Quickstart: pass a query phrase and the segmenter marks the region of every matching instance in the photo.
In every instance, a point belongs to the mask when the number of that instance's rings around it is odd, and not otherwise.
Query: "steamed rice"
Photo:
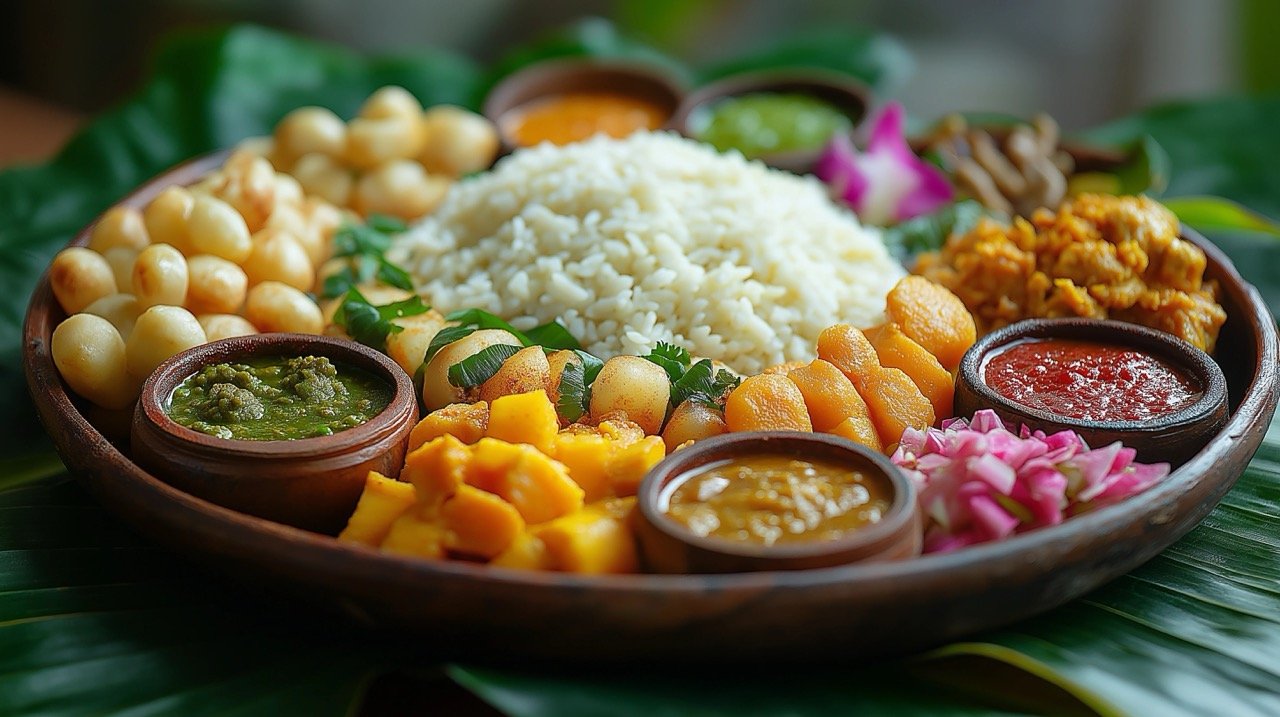
[[[639,133],[621,141],[602,137],[563,147],[544,145],[515,152],[489,172],[458,183],[435,213],[402,237],[393,254],[416,277],[417,287],[441,312],[476,306],[504,317],[521,329],[558,318],[593,353],[601,357],[646,352],[660,340],[682,345],[696,356],[717,359],[747,374],[778,363],[812,358],[818,332],[837,322],[868,326],[882,321],[885,295],[904,271],[887,253],[876,231],[862,227],[851,213],[833,204],[819,181],[781,172],[667,133]]]

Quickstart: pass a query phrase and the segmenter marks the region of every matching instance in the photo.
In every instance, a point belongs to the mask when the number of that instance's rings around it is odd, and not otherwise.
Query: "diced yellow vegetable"
[[[410,483],[417,489],[419,501],[426,506],[438,505],[440,501],[452,494],[464,483],[470,456],[469,448],[452,435],[444,435],[425,444],[407,455],[401,478]]]
[[[577,573],[599,574],[604,573],[630,573],[638,570],[635,540],[625,518],[619,518],[608,508],[596,503],[571,514],[534,528],[533,532],[543,543],[555,569]]]
[[[503,553],[494,558],[489,564],[502,567],[535,570],[550,570],[554,569],[545,544],[541,539],[527,530],[518,535]]]
[[[608,420],[600,422],[596,430],[611,441],[623,445],[628,445],[643,439],[646,435],[642,427],[633,422],[625,420]]]
[[[489,407],[484,401],[471,404],[453,404],[432,412],[422,419],[411,432],[407,449],[412,452],[422,445],[443,435],[451,435],[465,444],[473,444],[485,435],[489,419]]]
[[[617,445],[601,434],[594,432],[561,432],[554,438],[551,456],[566,466],[570,477],[584,490],[585,500],[589,502],[600,499],[608,495],[610,488],[606,465]]]
[[[502,474],[511,469],[529,447],[490,438],[483,438],[471,448],[470,464],[466,472],[465,482],[469,484],[495,493],[494,486]]]
[[[490,559],[504,552],[524,529],[525,522],[513,506],[498,496],[468,485],[464,485],[440,507],[440,517],[446,529],[444,537],[444,547],[452,552],[485,559]]]
[[[544,452],[549,452],[559,427],[558,416],[545,391],[538,390],[525,393],[503,396],[492,401],[486,436],[513,443],[528,444]]]
[[[445,557],[444,543],[445,531],[444,527],[421,517],[411,511],[403,514],[393,522],[389,531],[381,546],[382,550],[389,553],[408,556],[436,559]]]
[[[512,504],[524,519],[531,524],[548,521],[579,509],[584,503],[584,491],[569,476],[564,466],[534,449],[526,447],[514,465],[497,475],[489,486],[479,486],[502,497]]]
[[[416,494],[413,485],[386,477],[375,471],[370,471],[367,476],[365,486],[357,505],[345,528],[338,536],[338,540],[376,547],[383,542],[393,522],[415,502]]]
[[[666,456],[666,446],[660,436],[649,436],[637,442],[621,447],[610,459],[606,469],[610,484],[616,496],[632,496],[636,494],[639,484],[647,472]]]

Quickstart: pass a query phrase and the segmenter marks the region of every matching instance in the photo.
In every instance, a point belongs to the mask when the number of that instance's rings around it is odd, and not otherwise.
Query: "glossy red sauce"
[[[1142,351],[1118,346],[1073,340],[1041,339],[1013,344],[989,357],[983,369],[983,380],[999,394],[1019,404],[1069,418],[1093,421],[1133,421],[1148,420],[1178,411],[1194,403],[1202,392],[1195,382],[1166,362]]]

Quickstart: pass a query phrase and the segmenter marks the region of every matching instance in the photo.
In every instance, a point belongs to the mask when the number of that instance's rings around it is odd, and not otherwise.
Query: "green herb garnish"
[[[664,369],[673,384],[678,381],[685,373],[689,369],[692,359],[688,351],[681,347],[659,341],[656,347],[643,357],[651,362],[656,364]]]
[[[487,347],[459,362],[450,366],[447,373],[450,384],[460,388],[472,388],[480,385],[494,376],[501,368],[503,363],[522,349],[509,345],[498,344]]]
[[[558,387],[557,414],[563,419],[571,423],[575,422],[586,413],[589,406],[590,389],[585,379],[583,366],[576,363],[567,363],[561,373]]]
[[[322,298],[334,298],[342,295],[357,286],[376,279],[384,284],[407,290],[413,290],[412,279],[406,271],[385,258],[385,253],[390,247],[396,235],[406,230],[406,225],[397,219],[380,215],[371,215],[364,224],[346,223],[336,230],[333,238],[334,258],[344,258],[349,261],[341,270],[325,279],[322,288]]]
[[[663,342],[658,342],[657,346],[643,357],[666,370],[671,383],[670,411],[688,399],[696,399],[716,408],[720,407],[719,400],[730,390],[740,384],[740,379],[725,370],[715,370],[711,359],[703,359],[693,364],[691,355],[684,348]]]
[[[450,326],[442,329],[435,335],[429,344],[424,356],[423,365],[425,365],[444,347],[473,333],[476,329],[472,327],[462,326]]]
[[[600,358],[581,350],[575,350],[582,363],[571,362],[566,364],[561,374],[558,390],[557,412],[560,417],[572,423],[588,412],[591,395],[591,386],[605,364]]]
[[[333,319],[334,323],[342,328],[355,340],[374,349],[385,352],[387,339],[389,335],[403,331],[403,327],[391,323],[393,319],[424,313],[430,309],[417,295],[403,300],[383,305],[373,305],[355,288],[349,288]]]
[[[726,393],[739,385],[740,379],[726,370],[716,370],[711,359],[703,359],[693,364],[678,380],[672,382],[671,393],[671,405],[672,409],[687,400],[696,400],[717,409],[721,408],[720,401]]]
[[[917,216],[884,229],[882,235],[884,243],[894,257],[905,264],[921,253],[940,250],[952,233],[970,231],[983,216],[1000,217],[974,200],[964,200],[946,206],[931,214]]]
[[[549,350],[581,350],[581,345],[562,324],[555,320],[531,329],[527,332],[522,332],[503,319],[489,312],[473,308],[452,312],[445,317],[447,321],[459,323],[455,326],[448,327],[440,331],[429,345],[424,358],[424,362],[430,361],[440,349],[479,330],[486,329],[504,330],[512,334],[525,347],[537,345]]]

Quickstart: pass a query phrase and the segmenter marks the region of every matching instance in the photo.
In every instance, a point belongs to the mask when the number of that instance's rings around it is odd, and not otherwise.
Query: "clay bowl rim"
[[[852,135],[862,127],[874,109],[874,96],[869,86],[852,76],[830,70],[800,66],[795,66],[766,70],[752,70],[731,74],[711,81],[694,89],[685,96],[670,121],[671,126],[682,135],[702,143],[691,124],[701,110],[723,100],[752,93],[783,92],[812,95],[833,105],[850,120],[850,125],[844,134]],[[806,171],[821,154],[824,147],[766,153],[749,159],[796,171]],[[829,95],[843,96],[841,101],[830,100]],[[851,110],[855,105],[859,109],[856,117]],[[812,92],[813,88],[819,88],[820,92]]]
[[[455,561],[433,561],[390,555],[218,506],[171,486],[134,463],[92,426],[71,398],[47,351],[50,333],[62,315],[49,288],[47,268],[38,283],[24,321],[24,371],[40,417],[64,455],[71,450],[80,458],[68,461],[104,502],[152,535],[200,536],[217,542],[217,550],[186,548],[188,552],[215,553],[238,570],[270,564],[272,573],[321,585],[336,597],[351,598],[332,581],[318,576],[342,575],[343,585],[378,584],[392,578],[407,590],[427,589],[437,577],[460,580],[472,590],[487,586],[527,589],[591,589],[603,594],[649,593],[690,594],[712,590],[805,589],[867,581],[922,581],[925,577],[972,580],[993,574],[994,565],[1059,557],[1073,538],[1092,545],[1111,530],[1129,525],[1131,512],[1149,514],[1148,520],[1170,520],[1163,512],[1205,480],[1233,483],[1238,476],[1215,477],[1211,469],[1235,443],[1231,438],[1249,434],[1276,410],[1280,365],[1276,323],[1257,289],[1243,280],[1226,254],[1197,233],[1184,228],[1183,234],[1208,254],[1210,269],[1228,284],[1223,293],[1239,295],[1238,327],[1256,340],[1256,366],[1248,377],[1241,400],[1214,438],[1161,482],[1141,494],[1052,526],[958,551],[925,555],[910,560],[854,564],[797,571],[683,575],[584,575],[517,570]],[[139,206],[170,184],[190,184],[221,163],[229,153],[224,149],[183,162],[144,183],[116,204]],[[87,246],[91,222],[67,246]],[[1228,447],[1210,450],[1223,442]]]
[[[266,333],[221,339],[186,350],[164,361],[144,382],[136,407],[137,419],[146,421],[169,438],[197,452],[241,455],[245,458],[280,460],[337,455],[356,451],[403,428],[404,420],[416,411],[416,392],[408,375],[388,357],[355,341],[320,335],[289,333]],[[328,435],[297,439],[266,440],[227,439],[203,433],[176,423],[165,410],[169,397],[181,382],[209,365],[264,356],[314,354],[317,346],[325,347],[322,353],[334,356],[338,362],[365,370],[389,382],[393,390],[390,401],[379,413],[357,426]]]
[[[834,557],[891,542],[905,528],[909,528],[917,509],[915,489],[908,477],[885,457],[851,441],[827,434],[780,431],[754,431],[725,434],[705,439],[669,455],[651,469],[642,480],[637,493],[637,507],[642,518],[667,539],[690,545],[705,553],[752,560],[780,569],[788,562],[829,556]],[[672,482],[699,468],[737,456],[763,454],[812,455],[833,462],[838,460],[858,469],[870,466],[877,479],[888,484],[893,491],[893,500],[882,518],[872,525],[852,531],[836,539],[767,546],[694,535],[689,529],[667,517],[659,506],[664,489]],[[812,454],[804,453],[807,446],[818,446]],[[854,558],[846,562],[856,562],[864,558]]]
[[[1078,431],[1111,432],[1136,436],[1190,428],[1209,420],[1228,402],[1227,381],[1220,367],[1208,354],[1185,341],[1165,332],[1122,321],[1070,317],[1025,319],[1001,328],[979,339],[962,357],[956,376],[984,406],[1024,418],[1027,425],[1033,429],[1044,425],[1068,427]],[[1053,338],[1085,341],[1131,348],[1154,355],[1190,377],[1200,385],[1201,395],[1195,402],[1179,410],[1149,419],[1104,421],[1073,418],[1018,403],[998,393],[983,380],[982,374],[988,359],[1003,349],[1024,340]]]
[[[486,94],[482,103],[481,114],[493,123],[506,152],[526,148],[508,136],[502,119],[512,112],[539,99],[556,95],[558,90],[546,88],[566,79],[580,80],[587,78],[615,76],[649,85],[654,91],[653,96],[665,95],[668,115],[659,129],[670,129],[688,90],[687,83],[674,73],[658,63],[635,59],[587,57],[559,57],[540,61],[515,71],[501,78]]]

